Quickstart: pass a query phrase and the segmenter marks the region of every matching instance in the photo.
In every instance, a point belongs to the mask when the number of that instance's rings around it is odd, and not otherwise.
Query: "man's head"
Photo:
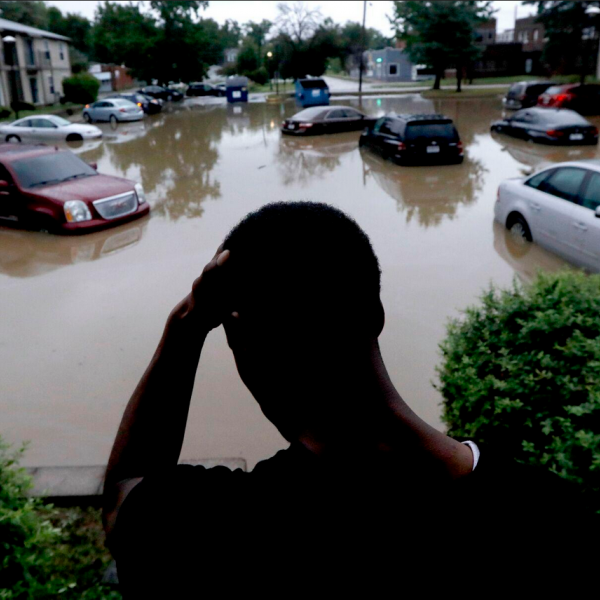
[[[227,266],[227,294],[232,309],[241,315],[236,321],[226,320],[225,327],[241,376],[268,416],[264,403],[283,385],[292,387],[304,395],[320,380],[344,368],[360,349],[370,347],[382,330],[384,317],[380,299],[380,267],[368,237],[353,220],[337,209],[325,204],[306,202],[282,202],[267,205],[245,217],[226,237],[223,247],[232,251]],[[282,399],[289,407],[294,402]]]

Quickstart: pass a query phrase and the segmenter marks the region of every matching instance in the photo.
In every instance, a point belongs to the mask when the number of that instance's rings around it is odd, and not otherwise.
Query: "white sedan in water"
[[[102,132],[97,126],[86,124],[76,124],[56,115],[36,115],[19,119],[7,125],[0,126],[0,138],[7,142],[36,141],[42,142],[69,141],[78,141],[86,139],[96,139],[102,137]]]
[[[595,272],[600,272],[600,161],[591,160],[558,163],[547,167],[531,176],[524,178],[509,179],[500,184],[495,207],[495,219],[505,226],[518,238],[528,241],[534,241],[572,262]]]

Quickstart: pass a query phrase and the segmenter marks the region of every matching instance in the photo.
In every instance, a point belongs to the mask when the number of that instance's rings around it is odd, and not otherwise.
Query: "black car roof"
[[[408,122],[425,122],[430,123],[434,122],[447,123],[452,123],[452,119],[449,118],[444,115],[440,114],[399,114],[391,113],[385,117],[389,118],[396,119]]]

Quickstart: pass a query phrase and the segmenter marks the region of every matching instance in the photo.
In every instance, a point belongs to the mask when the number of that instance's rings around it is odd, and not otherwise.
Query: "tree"
[[[48,21],[47,8],[45,2],[41,1],[28,1],[24,2],[15,0],[8,0],[6,1],[0,1],[0,16],[5,19],[17,22],[26,25],[42,29],[47,29]]]
[[[379,31],[373,28],[366,28],[363,42],[362,24],[356,22],[347,22],[340,31],[339,46],[340,44],[340,54],[345,66],[347,72],[360,64],[360,56],[364,49],[382,49],[389,45],[391,41],[383,36]]]
[[[242,75],[250,76],[250,73],[254,72],[261,66],[261,62],[258,48],[251,40],[247,39],[241,49],[238,55],[236,65],[237,72]]]
[[[548,39],[543,52],[543,59],[550,67],[552,71],[566,73],[580,72],[580,83],[584,83],[586,75],[590,72],[593,61],[596,55],[596,47],[590,48],[592,40],[586,34],[586,29],[594,26],[598,29],[599,15],[591,15],[586,12],[592,7],[600,8],[600,2],[594,1],[529,1],[523,3],[537,6],[538,15],[537,20],[544,25]]]
[[[441,1],[394,1],[394,14],[390,21],[395,27],[398,37],[406,42],[408,54],[414,63],[426,64],[433,68],[436,74],[433,89],[439,89],[444,69],[450,65],[455,65],[457,73],[457,91],[461,92],[462,72],[465,67],[479,56],[480,50],[475,44],[474,38],[475,26],[489,19],[493,11],[491,2],[445,0]]]
[[[236,20],[227,19],[220,29],[219,34],[219,38],[223,48],[234,48],[238,46],[242,35],[240,27]]]
[[[263,49],[267,36],[273,25],[272,21],[264,20],[264,19],[259,23],[249,22],[244,25],[244,28],[247,38],[253,42],[258,50],[259,56],[262,62],[262,55]]]
[[[49,7],[47,11],[47,30],[70,38],[72,47],[89,56],[92,50],[92,42],[91,37],[92,23],[85,17],[75,14],[67,13],[65,16],[57,7]]]
[[[320,10],[316,9],[308,9],[304,3],[300,1],[291,5],[282,3],[278,4],[277,8],[279,13],[276,21],[276,25],[279,33],[287,37],[295,43],[300,43],[307,40],[313,35],[321,21],[322,17]]]
[[[131,68],[134,76],[148,81],[152,78],[153,68],[153,51],[158,40],[159,34],[155,19],[149,15],[141,13],[139,6],[131,4],[125,5],[105,1],[97,7],[92,35],[93,53],[94,59],[100,62],[124,64]]]

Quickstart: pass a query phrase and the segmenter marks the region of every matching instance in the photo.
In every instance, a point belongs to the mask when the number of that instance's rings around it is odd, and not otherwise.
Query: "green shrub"
[[[42,500],[26,497],[33,484],[31,478],[18,464],[24,452],[24,447],[14,452],[0,437],[0,599],[14,599],[55,598],[97,600],[122,598],[118,592],[101,583],[102,575],[110,559],[103,545],[99,510],[78,508],[60,509],[44,504]]]
[[[443,418],[453,436],[471,438],[484,444],[495,445],[521,462],[541,466],[579,484],[600,509],[600,308],[600,276],[587,276],[579,271],[540,275],[528,288],[514,282],[512,289],[502,291],[492,288],[481,296],[481,305],[467,308],[464,318],[449,322],[446,339],[440,344],[444,360],[438,370],[443,401]]]
[[[247,74],[248,77],[258,85],[263,85],[267,83],[269,79],[269,75],[267,70],[264,66],[259,68]]]
[[[15,112],[20,111],[33,111],[37,108],[33,104],[26,102],[22,101],[19,101],[11,103],[11,107]]]
[[[0,106],[0,119],[4,119],[9,117],[12,113],[12,110],[9,108],[4,106]]]
[[[65,79],[62,81],[64,94],[66,101],[79,104],[87,104],[95,101],[97,97],[100,83],[94,76],[88,73],[82,72]]]

